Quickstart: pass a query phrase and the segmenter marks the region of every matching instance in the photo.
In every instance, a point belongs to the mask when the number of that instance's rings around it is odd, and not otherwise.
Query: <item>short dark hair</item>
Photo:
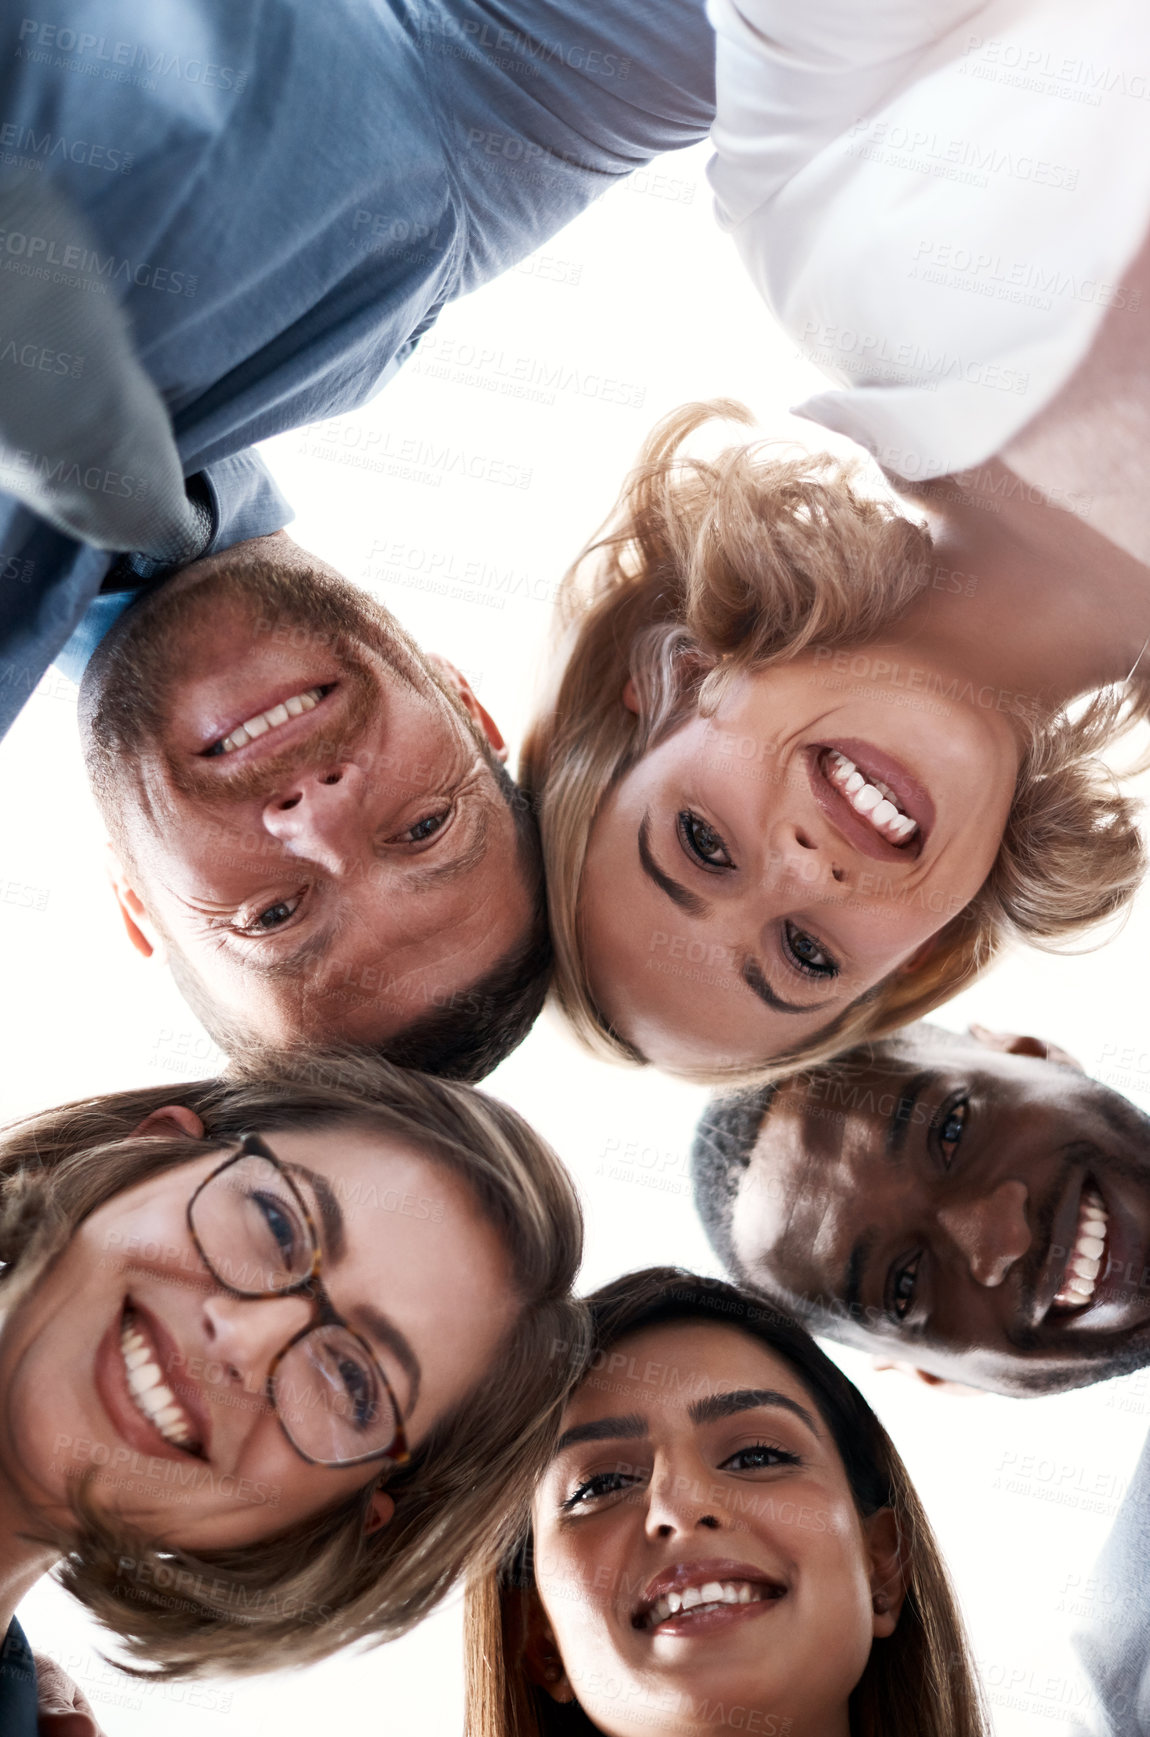
[[[715,1098],[708,1103],[696,1127],[691,1147],[690,1162],[695,1207],[713,1250],[724,1269],[741,1283],[748,1283],[735,1254],[732,1237],[732,1222],[735,1202],[775,1086],[766,1085]]]
[[[498,787],[514,818],[516,842],[516,859],[532,904],[527,934],[483,976],[453,997],[451,1004],[433,1010],[378,1044],[354,1045],[402,1067],[469,1084],[479,1083],[523,1041],[543,1007],[551,980],[553,954],[547,918],[541,838],[534,805],[488,748],[486,753]],[[220,1010],[186,956],[168,937],[169,963],[180,993],[218,1048],[230,1057],[261,1047],[240,1024]]]

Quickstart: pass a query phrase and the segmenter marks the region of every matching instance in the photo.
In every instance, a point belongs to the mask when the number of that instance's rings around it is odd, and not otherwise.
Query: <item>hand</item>
[[[34,1656],[37,1677],[38,1703],[38,1728],[40,1737],[105,1737],[87,1698],[70,1677],[49,1658],[38,1654]]]

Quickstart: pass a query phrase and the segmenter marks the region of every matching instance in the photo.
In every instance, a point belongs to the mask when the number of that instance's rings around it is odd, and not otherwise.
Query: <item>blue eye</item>
[[[289,1270],[293,1268],[298,1241],[298,1228],[280,1199],[266,1192],[256,1192],[252,1197],[263,1216],[265,1223],[273,1238],[286,1266]]]
[[[303,896],[301,892],[286,899],[278,900],[259,911],[248,922],[240,924],[240,932],[247,935],[257,936],[272,933],[286,924],[298,912]]]
[[[422,818],[404,833],[400,835],[402,839],[414,843],[419,843],[435,835],[446,823],[450,816],[450,809]]]

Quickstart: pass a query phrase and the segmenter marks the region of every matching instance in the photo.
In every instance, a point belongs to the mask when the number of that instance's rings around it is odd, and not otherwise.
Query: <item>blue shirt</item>
[[[0,1732],[5,1737],[36,1737],[38,1727],[36,1670],[30,1648],[19,1624],[13,1618],[0,1645]]]
[[[107,0],[60,0],[48,22],[27,17],[15,26],[16,47],[0,73],[0,174],[51,173],[82,208],[101,245],[42,255],[30,237],[0,233],[0,271],[65,271],[126,304],[141,359],[169,405],[186,475],[206,470],[223,513],[213,547],[279,528],[290,515],[255,458],[217,485],[214,468],[257,440],[365,403],[397,369],[446,304],[528,255],[614,181],[660,152],[702,139],[713,115],[713,38],[700,0],[343,0]],[[0,495],[0,731],[6,728],[101,586],[111,558],[68,539]],[[232,497],[243,500],[243,530],[226,515]]]

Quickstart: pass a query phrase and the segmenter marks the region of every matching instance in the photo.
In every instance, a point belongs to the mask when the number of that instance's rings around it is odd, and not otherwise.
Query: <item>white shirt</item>
[[[1148,317],[1121,279],[1150,225],[1150,4],[1145,0],[793,0],[708,0],[718,39],[718,106],[710,175],[719,217],[775,315],[808,356],[844,387],[807,399],[798,412],[855,439],[898,475],[924,479],[975,466],[998,451],[1051,400],[1085,355],[1104,315]]]

